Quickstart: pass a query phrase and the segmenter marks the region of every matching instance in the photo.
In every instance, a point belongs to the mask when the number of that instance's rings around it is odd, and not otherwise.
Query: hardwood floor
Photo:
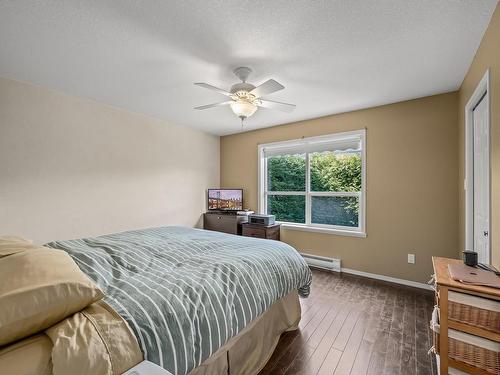
[[[419,375],[436,373],[435,361],[426,353],[433,343],[429,328],[433,303],[432,292],[350,275],[314,270],[311,294],[308,299],[301,299],[302,317],[298,330],[283,334],[273,355],[259,375],[276,374],[305,374],[334,375],[348,374],[357,375],[370,374],[377,375],[386,374]]]

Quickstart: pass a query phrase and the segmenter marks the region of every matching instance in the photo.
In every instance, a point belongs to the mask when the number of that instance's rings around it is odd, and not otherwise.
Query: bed
[[[105,294],[104,301],[123,317],[135,335],[144,358],[159,365],[174,374],[204,375],[225,373],[238,374],[254,374],[264,365],[274,349],[280,334],[287,330],[296,329],[301,314],[297,296],[308,297],[311,280],[311,272],[298,252],[283,242],[237,236],[197,229],[178,227],[159,227],[83,239],[51,242],[44,246],[66,251],[75,261],[83,272],[98,284]]]

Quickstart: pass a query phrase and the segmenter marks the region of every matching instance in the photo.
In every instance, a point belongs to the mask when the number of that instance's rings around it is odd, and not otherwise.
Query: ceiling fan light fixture
[[[234,74],[242,81],[232,85],[229,91],[224,90],[206,83],[195,83],[195,85],[217,92],[230,98],[231,100],[202,106],[194,107],[199,110],[229,105],[235,115],[241,119],[243,125],[243,120],[253,115],[259,107],[273,109],[277,109],[286,112],[292,112],[296,105],[264,99],[263,97],[285,88],[285,87],[273,79],[269,79],[258,86],[246,82],[248,76],[251,72],[251,69],[247,67],[239,67],[234,70]]]
[[[257,109],[256,105],[250,102],[243,100],[239,100],[231,102],[230,106],[235,115],[243,119],[247,118],[251,116],[255,113]]]

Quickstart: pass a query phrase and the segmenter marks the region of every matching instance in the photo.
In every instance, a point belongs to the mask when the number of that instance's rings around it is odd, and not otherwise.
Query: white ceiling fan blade
[[[231,96],[232,94],[229,92],[225,90],[221,89],[209,84],[205,83],[194,83],[195,85],[209,89],[215,91],[219,93],[227,96]]]
[[[290,113],[291,112],[296,108],[296,105],[292,104],[268,100],[259,100],[262,102],[258,105],[261,107],[278,110]]]
[[[269,80],[258,86],[249,93],[253,95],[257,98],[273,93],[280,90],[284,89],[284,86],[279,83],[273,79],[269,79]]]
[[[232,101],[228,101],[224,102],[217,103],[201,106],[196,107],[193,109],[201,110],[216,107],[225,105],[229,105]]]

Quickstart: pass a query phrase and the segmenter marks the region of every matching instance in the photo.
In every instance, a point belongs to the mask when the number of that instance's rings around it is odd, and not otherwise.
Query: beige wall
[[[282,238],[300,251],[342,259],[343,267],[378,274],[422,282],[426,281],[431,273],[431,255],[456,257],[458,245],[457,215],[458,189],[456,183],[458,175],[457,93],[449,93],[385,106],[227,136],[221,138],[221,185],[227,187],[244,187],[245,207],[257,209],[257,144],[366,128],[367,132],[367,238],[358,238],[290,230],[282,230]],[[416,265],[407,264],[407,253],[416,253]]]
[[[205,209],[205,188],[219,185],[219,137],[214,136],[114,108],[89,100],[75,97],[27,84],[0,78],[0,234],[20,234],[39,242],[101,234],[129,229],[163,225],[195,225],[200,222],[201,214]]]
[[[459,229],[459,249],[463,250],[465,246],[465,196],[463,188],[463,182],[465,173],[464,138],[465,132],[464,127],[465,117],[464,112],[465,106],[487,69],[490,68],[490,74],[491,146],[491,228],[492,262],[496,267],[500,267],[500,234],[498,228],[500,228],[500,5],[497,6],[479,48],[459,91],[459,106],[458,110],[459,116],[459,179],[460,203],[459,210],[460,214]]]
[[[219,141],[217,137],[104,105],[90,100],[70,96],[31,85],[0,78],[0,233],[17,233],[41,242],[164,224],[198,225],[205,206],[205,188],[219,185]],[[500,4],[496,10],[459,92],[431,97],[223,137],[220,141],[220,185],[230,187],[241,186],[245,188],[245,206],[257,209],[257,144],[262,143],[367,128],[367,239],[287,230],[282,231],[283,239],[302,251],[341,258],[344,267],[423,282],[431,271],[430,255],[457,257],[464,246],[464,106],[486,70],[490,68],[492,195],[492,229],[500,224],[500,46]],[[493,229],[492,238],[493,263],[500,268],[500,237]],[[417,255],[416,265],[408,265],[405,258],[410,251]]]

